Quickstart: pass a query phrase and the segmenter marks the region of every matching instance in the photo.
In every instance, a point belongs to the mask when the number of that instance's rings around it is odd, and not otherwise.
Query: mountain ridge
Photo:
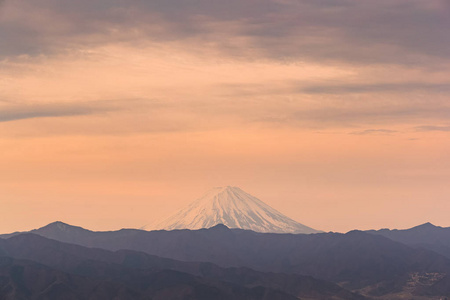
[[[417,248],[421,248],[428,249],[450,258],[450,227],[445,227],[437,226],[429,222],[407,229],[394,229],[368,230],[367,233],[383,236],[395,241]]]
[[[113,282],[120,283],[129,290],[139,294],[146,291],[141,289],[145,281],[155,293],[166,285],[161,286],[158,282],[158,277],[165,277],[171,286],[168,290],[176,290],[181,284],[193,287],[202,286],[209,289],[213,287],[220,292],[233,293],[240,298],[211,296],[207,298],[198,298],[201,294],[193,298],[155,298],[161,299],[243,299],[242,294],[247,294],[247,299],[276,299],[291,300],[299,298],[327,300],[331,299],[350,300],[361,300],[366,298],[353,293],[331,282],[320,280],[307,276],[292,274],[282,274],[258,272],[247,268],[222,268],[214,264],[201,262],[185,262],[164,258],[130,250],[120,250],[114,252],[97,248],[88,248],[78,245],[56,241],[31,233],[26,233],[6,239],[0,241],[0,257],[11,257],[22,262],[26,260],[42,264],[54,270],[48,270],[52,272],[56,271],[96,280],[100,283]],[[258,291],[263,291],[275,297],[268,296],[263,298]],[[0,276],[2,271],[2,267],[0,263]],[[154,279],[149,282],[149,277]],[[81,285],[86,286],[86,282]],[[33,284],[33,281],[27,283]]]
[[[294,234],[262,233],[240,229],[230,229],[223,225],[218,225],[209,229],[160,231],[146,231],[133,229],[105,232],[94,232],[83,230],[71,237],[72,230],[67,230],[46,237],[91,248],[100,248],[112,251],[123,249],[144,252],[151,255],[188,262],[209,262],[223,268],[249,268],[259,272],[268,272],[311,276],[315,278],[340,284],[345,288],[355,291],[363,291],[363,295],[384,295],[407,288],[409,282],[418,276],[436,275],[435,279],[449,280],[450,268],[450,260],[434,252],[418,248],[414,248],[382,236],[356,230],[345,233]],[[445,286],[435,286],[435,280],[432,286],[426,286],[422,292],[418,289],[413,289],[418,293],[431,293],[450,296],[450,289],[445,289]],[[41,233],[38,228],[34,233],[48,234],[52,229]],[[58,224],[53,224],[50,228],[59,229]]]
[[[412,297],[411,290],[418,295],[441,295],[450,297],[450,287],[446,283],[450,282],[450,260],[434,251],[430,251],[423,247],[413,247],[373,233],[356,230],[344,234],[338,233],[299,234],[262,233],[241,229],[232,229],[220,224],[208,229],[191,230],[151,231],[132,229],[98,232],[86,230],[82,228],[56,222],[43,227],[45,230],[37,229],[32,233],[45,235],[49,238],[90,248],[99,248],[112,251],[123,249],[144,252],[151,255],[193,263],[201,261],[214,264],[221,268],[249,268],[259,272],[305,275],[339,284],[343,287],[370,296],[392,295],[401,291],[401,296],[388,299],[403,299],[404,293]],[[143,263],[134,257],[132,261],[140,265]],[[207,272],[210,268],[207,263],[202,270]],[[428,282],[431,276],[432,281],[423,286],[422,281]],[[437,229],[444,234],[448,229]],[[207,277],[215,274],[205,273]],[[1,245],[6,239],[0,239]]]

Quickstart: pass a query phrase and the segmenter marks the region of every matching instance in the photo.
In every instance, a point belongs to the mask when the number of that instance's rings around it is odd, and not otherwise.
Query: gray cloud
[[[370,104],[357,107],[347,106],[341,107],[337,106],[306,110],[299,110],[285,116],[280,122],[301,126],[310,125],[323,128],[328,127],[350,127],[366,125],[378,125],[413,123],[417,123],[426,120],[448,120],[450,117],[450,107],[439,105],[433,106],[429,106],[425,104],[417,104],[408,106],[407,104],[397,105],[376,106]]]
[[[88,115],[92,115],[123,110],[148,110],[149,108],[158,109],[165,106],[163,104],[151,99],[126,99],[116,100],[112,99],[108,100],[86,101],[54,103],[28,103],[13,101],[5,101],[3,105],[0,106],[0,122],[6,122],[37,118],[49,118],[66,117]]]
[[[381,134],[391,134],[396,133],[399,131],[384,129],[367,129],[365,130],[352,132],[349,134],[358,135],[364,135]]]
[[[65,105],[61,104],[47,104],[45,105],[11,105],[7,107],[0,109],[0,122],[7,122],[28,119],[37,118],[60,117],[72,116],[89,115],[109,110],[109,109],[76,104],[69,104]]]
[[[450,126],[439,126],[427,125],[425,126],[418,126],[417,125],[416,130],[421,131],[437,131],[450,132]]]
[[[0,50],[0,55],[49,53],[69,46],[141,40],[178,41],[190,42],[207,47],[215,47],[236,56],[255,57],[255,55],[276,60],[303,59],[357,63],[401,63],[425,67],[432,62],[438,63],[449,60],[450,37],[445,29],[450,28],[450,2],[443,0],[390,0],[368,1],[339,0],[321,1],[288,1],[262,0],[257,3],[247,0],[212,1],[208,0],[151,0],[147,1],[131,0],[98,0],[94,1],[82,0],[77,1],[63,0],[25,0],[20,2],[10,1],[5,3],[3,10],[13,7],[17,18],[0,17],[0,39],[8,41]]]
[[[449,60],[450,38],[446,29],[450,27],[450,5],[449,1],[395,0],[361,1],[347,0],[262,0],[255,4],[254,0],[94,0],[30,0],[12,1],[0,2],[0,60],[13,61],[17,55],[51,55],[73,49],[113,43],[127,43],[136,47],[147,41],[189,46],[194,45],[199,49],[212,47],[222,53],[247,60],[270,59],[282,62],[292,60],[358,64],[404,64],[411,71],[410,75],[427,73],[421,71],[415,74],[416,67],[435,69],[448,67]],[[217,99],[198,104],[187,101],[182,106],[178,100],[164,111],[169,115],[169,110],[196,119],[223,117],[225,126],[239,120],[302,126],[357,126],[364,124],[360,128],[379,128],[395,120],[417,124],[433,124],[432,119],[438,124],[450,116],[450,109],[439,94],[450,92],[450,83],[426,83],[420,82],[386,83],[389,78],[372,79],[374,83],[356,84],[353,77],[333,85],[328,83],[311,85],[306,83],[276,82],[237,86],[225,86],[215,90]],[[109,102],[103,105],[83,104],[7,107],[0,111],[0,122],[32,118],[96,114],[113,109],[125,109],[129,104],[118,107]],[[354,94],[361,93],[373,94],[392,93],[425,92],[427,97],[394,97],[385,100],[379,95],[363,101]],[[322,97],[322,94],[333,94],[337,97]],[[190,119],[179,126],[196,122]],[[360,79],[367,82],[367,74]]]
[[[313,85],[300,88],[301,92],[312,94],[339,94],[362,93],[396,92],[414,92],[421,91],[437,93],[446,92],[450,92],[450,84],[431,84],[416,82],[408,82],[404,83],[388,83],[366,84],[353,84],[331,85]]]

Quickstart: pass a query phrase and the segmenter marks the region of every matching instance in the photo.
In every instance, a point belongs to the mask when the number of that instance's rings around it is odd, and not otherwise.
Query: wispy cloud
[[[357,131],[352,132],[349,134],[358,135],[368,135],[379,134],[388,135],[399,132],[395,130],[381,129],[365,129],[367,130]]]
[[[338,0],[326,1],[259,1],[257,5],[252,0],[230,0],[225,2],[204,0],[190,0],[174,1],[160,0],[140,1],[136,0],[122,1],[78,1],[62,0],[58,2],[47,0],[27,0],[18,2],[11,1],[4,4],[5,15],[0,20],[0,39],[10,41],[0,49],[0,55],[40,54],[63,50],[72,46],[96,45],[100,43],[152,41],[189,43],[215,49],[233,56],[256,57],[281,61],[293,59],[304,59],[320,61],[339,61],[349,63],[370,63],[411,64],[424,67],[432,61],[449,61],[448,52],[450,38],[446,30],[450,25],[450,4],[446,1],[435,0],[425,1],[383,0],[374,2]]]
[[[398,105],[376,105],[369,103],[365,105],[354,106],[348,105],[341,107],[337,105],[317,109],[305,110],[299,110],[290,114],[289,120],[302,124],[307,123],[314,123],[324,127],[335,126],[345,127],[346,126],[354,126],[374,124],[390,124],[410,122],[414,123],[424,119],[433,120],[447,120],[450,116],[450,108],[443,105],[428,106],[426,104],[420,104],[410,105],[406,104]]]
[[[63,103],[48,103],[38,104],[22,103],[24,104],[12,103],[0,107],[0,122],[9,122],[28,119],[43,118],[52,118],[67,117],[88,115],[92,115],[120,109],[116,101],[91,101],[93,102]]]
[[[312,85],[299,89],[303,92],[311,94],[340,94],[363,93],[378,93],[395,92],[397,93],[422,91],[436,93],[445,93],[450,92],[450,83],[436,83],[407,82],[403,83],[386,83],[364,84],[352,84],[330,85]]]
[[[421,131],[437,131],[450,132],[450,126],[441,126],[427,125],[423,125],[425,126],[420,126],[416,127],[416,130]]]
[[[450,37],[445,29],[450,27],[450,6],[447,1],[393,0],[367,1],[336,0],[326,1],[262,0],[256,5],[253,0],[212,1],[208,0],[91,1],[87,0],[25,0],[3,2],[0,24],[0,40],[9,41],[0,47],[1,83],[5,88],[1,94],[15,100],[28,101],[29,105],[5,106],[0,110],[0,122],[34,118],[51,118],[99,114],[111,110],[130,110],[129,130],[151,129],[167,128],[166,124],[177,124],[175,128],[222,128],[260,123],[270,126],[312,127],[391,128],[393,123],[408,123],[409,128],[422,124],[439,124],[450,117],[450,110],[446,96],[450,91],[446,69],[450,64],[450,57],[446,49],[450,48]],[[156,105],[135,110],[130,102],[117,106],[110,102],[103,104],[38,104],[42,101],[56,101],[65,96],[69,99],[100,99],[136,97],[155,97],[163,99],[165,107],[154,113]],[[382,134],[382,131],[366,131],[358,134]],[[152,120],[146,120],[145,112],[151,112]],[[55,85],[54,89],[44,87]]]

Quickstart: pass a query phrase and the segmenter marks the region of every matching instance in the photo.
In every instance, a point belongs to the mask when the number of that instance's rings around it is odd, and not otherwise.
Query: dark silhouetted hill
[[[419,293],[432,293],[431,287],[439,280],[444,280],[450,269],[450,260],[445,257],[427,249],[412,247],[377,234],[358,231],[353,231],[346,234],[333,233],[305,234],[282,234],[260,233],[238,229],[229,229],[223,225],[218,225],[209,229],[162,231],[147,231],[130,229],[108,232],[94,232],[64,224],[54,223],[32,232],[46,237],[89,247],[95,247],[115,251],[122,249],[127,249],[186,262],[209,262],[224,268],[247,268],[262,272],[266,272],[303,275],[337,283],[350,290],[360,290],[369,295],[386,295],[406,290]],[[414,281],[417,276],[426,276],[427,273],[437,274],[433,279],[423,286]],[[192,274],[202,275],[198,271],[186,270]],[[206,275],[213,279],[217,272]],[[226,274],[221,275],[220,279],[226,278]],[[263,282],[267,277],[259,279]]]
[[[77,245],[63,243],[33,234],[22,234],[0,241],[0,251],[2,255],[24,260],[36,262],[51,268],[48,272],[61,272],[86,278],[91,278],[102,283],[120,283],[121,291],[124,289],[137,295],[154,296],[157,291],[166,288],[165,294],[170,295],[184,285],[190,292],[187,297],[203,290],[209,298],[202,298],[196,295],[193,299],[290,299],[296,297],[311,299],[365,299],[363,297],[348,291],[335,284],[307,276],[258,272],[247,268],[222,268],[210,263],[184,262],[161,258],[136,251],[122,250],[115,252],[94,248],[88,248]],[[76,288],[65,283],[66,287]]]

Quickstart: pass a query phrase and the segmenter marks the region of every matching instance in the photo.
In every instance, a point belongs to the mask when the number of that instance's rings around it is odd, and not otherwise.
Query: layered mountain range
[[[63,289],[79,290],[65,281],[70,276],[95,279],[99,286],[119,284],[111,290],[120,293],[130,293],[159,300],[160,284],[169,290],[163,293],[176,293],[164,299],[204,299],[196,291],[211,288],[222,296],[205,296],[209,299],[241,299],[240,293],[251,299],[288,299],[293,296],[302,299],[362,299],[366,297],[385,299],[437,299],[450,296],[450,258],[423,247],[422,232],[426,227],[428,239],[432,241],[431,236],[436,235],[448,241],[449,228],[441,228],[427,224],[403,231],[395,231],[398,235],[407,234],[409,244],[393,240],[376,232],[352,231],[348,233],[288,234],[261,233],[218,225],[208,229],[193,230],[153,231],[130,229],[107,232],[95,232],[60,222],[56,222],[28,233],[18,233],[0,236],[0,251],[7,259],[0,269],[2,281],[9,287],[27,287],[26,280],[20,285],[13,280],[14,266],[18,265],[33,272],[36,263],[44,265],[54,278],[65,278]],[[190,292],[181,296],[174,291],[185,291],[179,286],[188,287]],[[159,282],[157,278],[166,278],[171,284]],[[142,282],[140,286],[133,285],[134,281]],[[85,293],[92,291],[89,284]],[[415,235],[418,242],[412,244]]]
[[[406,230],[353,231],[346,233],[323,233],[294,221],[237,187],[214,188],[187,207],[153,228],[162,230],[121,229],[117,231],[97,232],[60,222],[56,222],[32,231],[0,235],[0,299],[23,300],[64,299],[72,300],[135,299],[173,300],[186,299],[214,299],[283,300],[306,299],[354,300],[373,299],[443,299],[450,296],[450,228],[438,227],[428,223]]]
[[[194,262],[185,262],[149,255],[142,252],[120,250],[115,252],[59,242],[35,234],[25,233],[4,240],[0,238],[0,299],[178,299],[243,299],[292,300],[301,298],[310,299],[365,299],[365,297],[351,292],[335,284],[307,276],[292,274],[280,274],[260,272],[245,268],[223,268],[210,263]]]

